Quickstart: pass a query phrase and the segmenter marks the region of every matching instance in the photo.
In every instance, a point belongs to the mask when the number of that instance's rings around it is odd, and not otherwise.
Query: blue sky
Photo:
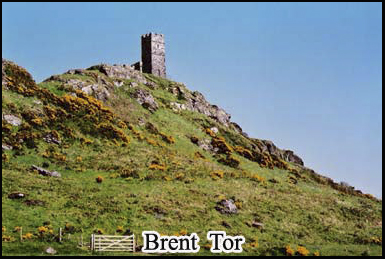
[[[232,120],[238,123],[252,137],[272,140],[279,147],[293,150],[303,158],[307,166],[338,181],[345,181],[359,189],[382,198],[382,3],[2,3],[2,57],[14,61],[28,69],[39,82],[53,74],[58,74],[73,68],[85,68],[98,63],[133,63],[140,59],[140,35],[149,32],[165,33],[167,73],[173,80],[185,83],[190,89],[202,92],[209,101],[222,107],[232,115]]]

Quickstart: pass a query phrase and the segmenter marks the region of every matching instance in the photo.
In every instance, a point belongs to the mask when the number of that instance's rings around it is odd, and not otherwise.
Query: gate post
[[[94,234],[92,234],[91,237],[91,250],[94,251]]]
[[[133,233],[132,237],[133,235],[133,253],[135,253],[135,236]]]

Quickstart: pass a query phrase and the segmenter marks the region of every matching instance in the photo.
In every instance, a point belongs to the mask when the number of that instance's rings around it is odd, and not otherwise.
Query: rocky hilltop
[[[124,80],[133,80],[128,87],[135,89],[131,96],[139,102],[143,107],[151,112],[155,112],[159,106],[149,91],[139,87],[139,83],[150,89],[154,90],[160,87],[152,80],[147,78],[141,73],[127,65],[110,65],[102,64],[93,66],[87,69],[75,69],[67,71],[65,74],[72,75],[77,75],[86,77],[90,77],[88,80],[74,79],[68,77],[64,78],[60,76],[52,76],[43,82],[56,82],[64,84],[70,88],[80,90],[104,102],[112,96],[114,88],[118,88],[124,85]],[[186,110],[200,113],[214,120],[223,126],[238,133],[242,134],[244,138],[248,139],[252,148],[252,152],[259,154],[267,153],[275,159],[281,159],[287,162],[291,162],[303,165],[302,159],[290,150],[282,150],[276,147],[273,142],[266,140],[262,140],[249,138],[239,125],[230,121],[231,115],[221,108],[206,101],[205,97],[198,91],[191,92],[184,84],[174,82],[163,89],[173,94],[179,100],[165,103],[166,107],[171,109],[176,112]]]
[[[55,229],[62,227],[64,235],[80,236],[95,233],[134,233],[140,237],[140,231],[151,229],[167,234],[196,232],[201,235],[211,229],[224,230],[229,234],[246,236],[245,254],[261,255],[308,254],[359,254],[367,252],[382,253],[382,201],[360,191],[345,183],[337,183],[304,166],[303,160],[292,151],[278,148],[270,141],[249,137],[224,109],[209,103],[201,93],[191,91],[183,84],[140,72],[126,65],[96,65],[86,69],[72,69],[60,75],[53,75],[38,85],[25,69],[12,62],[2,59],[2,92],[3,254],[17,254],[22,250],[29,254],[41,254],[48,242],[61,254],[90,253],[87,249],[78,248],[74,240],[60,244],[52,243],[57,237]],[[26,236],[22,237],[25,242],[17,242],[15,233],[9,230],[21,225]]]

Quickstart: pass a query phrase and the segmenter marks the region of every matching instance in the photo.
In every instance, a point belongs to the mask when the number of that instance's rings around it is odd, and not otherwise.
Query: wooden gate
[[[135,237],[134,235],[128,236],[124,236],[102,235],[98,235],[92,234],[91,239],[91,250],[100,252],[101,251],[124,251],[135,252]]]

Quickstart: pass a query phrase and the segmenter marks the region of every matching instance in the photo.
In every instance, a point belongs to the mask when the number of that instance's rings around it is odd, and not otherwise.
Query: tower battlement
[[[156,36],[164,38],[164,35],[163,34],[153,33],[146,33],[148,34],[144,34],[140,37],[143,38],[147,38],[152,36]]]

